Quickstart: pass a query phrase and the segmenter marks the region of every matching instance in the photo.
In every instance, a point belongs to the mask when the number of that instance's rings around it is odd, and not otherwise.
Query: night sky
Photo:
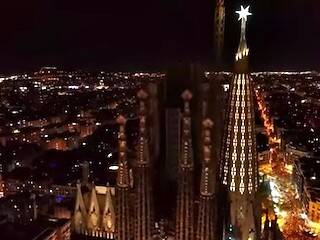
[[[0,22],[1,37],[0,42],[0,71],[5,72],[20,70],[34,70],[40,66],[54,64],[60,66],[73,68],[84,67],[109,68],[130,67],[134,68],[145,67],[161,67],[170,62],[185,59],[206,62],[213,58],[213,28],[214,0],[90,0],[2,0],[0,6],[1,11]],[[256,0],[251,2],[251,10],[254,14],[249,21],[248,39],[251,50],[251,64],[254,70],[307,69],[320,69],[320,0]],[[238,43],[240,26],[234,12],[243,1],[229,0],[226,4],[227,17],[225,62],[227,66],[231,65],[233,56]]]

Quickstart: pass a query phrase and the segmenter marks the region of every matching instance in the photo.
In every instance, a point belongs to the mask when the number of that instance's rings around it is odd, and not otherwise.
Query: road
[[[270,182],[271,195],[269,199],[273,208],[267,210],[272,219],[273,218],[277,217],[279,227],[283,234],[286,240],[320,240],[320,237],[316,236],[315,234],[311,233],[312,229],[308,223],[307,217],[298,196],[295,185],[292,182],[292,170],[293,168],[292,163],[289,163],[286,158],[280,147],[281,139],[277,136],[273,122],[268,110],[267,107],[263,91],[257,87],[255,90],[260,116],[263,122],[266,134],[268,138],[270,147],[269,160],[267,163],[260,164],[259,169],[261,175],[265,175],[266,179]]]

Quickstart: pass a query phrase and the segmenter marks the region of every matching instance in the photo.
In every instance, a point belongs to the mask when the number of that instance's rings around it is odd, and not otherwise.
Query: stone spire
[[[248,58],[249,50],[246,43],[245,33],[247,17],[251,14],[248,7],[244,9],[241,5],[241,11],[237,12],[241,21],[241,37],[238,51],[235,58],[235,72],[230,85],[230,90],[228,108],[226,119],[226,126],[224,136],[220,170],[220,180],[227,190],[230,203],[229,214],[227,217],[228,226],[226,231],[226,235],[232,238],[243,240],[249,239],[253,240],[257,239],[257,228],[259,224],[256,224],[255,207],[255,195],[258,183],[255,125],[253,94],[251,79],[248,68]]]
[[[126,154],[127,148],[125,132],[125,128],[126,120],[123,116],[119,116],[117,119],[118,124],[120,125],[119,132],[119,158],[118,163],[119,167],[117,175],[116,192],[116,224],[117,240],[132,240],[131,233],[131,228],[130,203],[130,183],[129,170],[127,160],[127,156]]]
[[[182,98],[184,102],[184,110],[182,120],[182,141],[181,156],[180,163],[182,167],[193,168],[193,152],[192,145],[191,124],[191,117],[190,102],[192,98],[192,93],[188,90],[187,90],[183,92],[182,97]]]
[[[146,123],[147,119],[147,115],[146,102],[148,95],[144,90],[140,90],[137,95],[138,95],[140,105],[139,108],[139,143],[138,156],[137,163],[139,166],[148,165],[150,164],[150,160],[148,143],[147,128]]]
[[[194,216],[193,212],[194,206],[194,197],[193,174],[193,152],[192,145],[190,107],[190,102],[192,98],[192,94],[188,89],[182,93],[182,98],[184,102],[184,110],[182,120],[182,128],[181,151],[179,163],[178,189],[176,217],[176,233],[175,240],[194,240]]]
[[[212,152],[211,131],[213,126],[213,122],[209,119],[203,120],[203,157],[201,177],[200,186],[200,192],[199,207],[197,227],[197,231],[196,240],[211,240],[215,239],[214,218],[215,215],[213,197],[214,199],[214,182],[215,184],[214,174],[212,168]]]
[[[202,170],[201,177],[200,192],[202,196],[213,196],[214,192],[214,175],[212,169],[212,148],[211,131],[213,126],[213,122],[209,119],[207,119],[203,121],[203,129],[204,127],[203,134],[203,157]]]
[[[135,189],[135,235],[135,240],[147,240],[151,239],[152,235],[153,216],[152,195],[152,182],[150,165],[149,140],[147,132],[147,113],[148,113],[146,105],[147,105],[148,94],[143,90],[138,91],[138,96],[140,103],[139,112],[140,128],[137,159],[136,163],[134,187]]]

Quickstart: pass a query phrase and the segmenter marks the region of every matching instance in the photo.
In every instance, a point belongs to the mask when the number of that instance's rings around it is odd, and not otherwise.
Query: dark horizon
[[[117,1],[112,3],[98,0],[88,2],[71,0],[66,1],[58,0],[36,0],[24,1],[12,0],[3,2],[0,26],[3,36],[0,41],[0,51],[1,55],[0,72],[27,71],[34,70],[45,65],[53,65],[75,69],[79,68],[118,69],[165,69],[168,64],[178,61],[198,61],[214,67],[212,61],[214,53],[213,46],[214,0],[193,1],[189,0],[161,1],[150,1],[142,0],[134,2]],[[248,33],[248,41],[251,52],[251,64],[253,71],[268,70],[320,70],[320,61],[318,57],[320,50],[320,31],[318,27],[320,23],[320,15],[317,11],[320,7],[320,2],[313,0],[300,1],[296,0],[264,0],[259,2],[249,1],[253,15],[249,20]],[[240,26],[234,12],[243,2],[231,3],[226,0],[226,35],[224,59],[226,70],[230,70],[233,63],[233,56],[238,43]]]

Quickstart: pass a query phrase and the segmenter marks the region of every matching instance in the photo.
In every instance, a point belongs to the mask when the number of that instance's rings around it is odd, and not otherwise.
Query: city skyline
[[[5,24],[6,38],[0,39],[4,62],[0,64],[4,71],[0,76],[0,236],[5,240],[192,240],[320,240],[320,71],[306,71],[312,66],[318,66],[318,59],[313,58],[318,48],[315,24],[318,18],[313,3],[281,0],[231,2],[226,0],[196,2],[191,0],[119,2],[97,1],[93,3],[71,0],[31,0],[29,4],[14,5],[18,18],[13,18]],[[303,71],[280,71],[284,64],[292,69],[297,62]],[[15,73],[5,73],[11,71],[13,62],[18,69]],[[277,66],[277,71],[265,71],[273,66]]]

